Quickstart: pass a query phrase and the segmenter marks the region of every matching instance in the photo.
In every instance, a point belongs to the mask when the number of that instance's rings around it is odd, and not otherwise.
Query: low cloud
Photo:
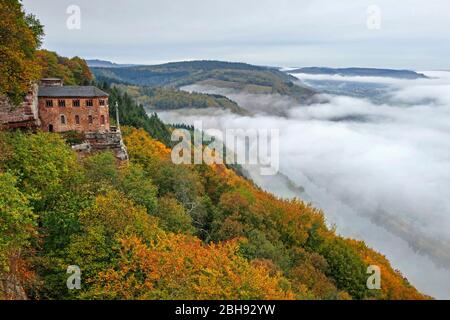
[[[208,85],[193,84],[182,88],[184,90],[190,92],[197,92],[209,94],[219,94],[225,96],[234,101],[247,111],[255,115],[270,115],[287,116],[288,111],[299,104],[298,102],[289,96],[283,96],[279,94],[260,94],[244,93],[240,90],[228,88],[220,88]]]

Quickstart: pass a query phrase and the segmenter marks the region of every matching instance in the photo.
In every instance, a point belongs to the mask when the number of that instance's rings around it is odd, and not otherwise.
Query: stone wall
[[[105,151],[109,150],[115,154],[116,158],[122,161],[128,160],[128,155],[126,147],[123,142],[122,135],[120,131],[115,132],[106,132],[102,133],[98,132],[94,133],[85,133],[86,141],[89,146],[88,148],[84,143],[84,147],[78,146],[73,147],[74,150],[81,149],[88,152]]]
[[[37,96],[38,87],[37,85],[33,85],[21,105],[17,106],[12,105],[7,97],[4,96],[0,97],[0,129],[5,129],[28,128],[33,130],[39,128],[41,124],[40,121],[38,112],[38,94]]]

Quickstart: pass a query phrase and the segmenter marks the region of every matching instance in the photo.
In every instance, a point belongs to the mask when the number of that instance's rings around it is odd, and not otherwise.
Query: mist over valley
[[[423,72],[428,78],[406,79],[355,76],[293,74],[299,82],[323,93],[316,97],[320,102],[304,106],[289,97],[276,94],[257,94],[235,89],[202,84],[195,84],[182,87],[185,91],[224,95],[249,112],[249,116],[241,116],[225,110],[209,110],[187,109],[159,112],[159,116],[167,123],[192,123],[201,119],[205,128],[276,128],[280,130],[280,174],[272,177],[261,177],[257,168],[246,166],[246,173],[261,187],[282,197],[298,197],[323,209],[329,224],[334,225],[342,235],[364,240],[373,248],[382,252],[421,290],[436,297],[450,298],[450,290],[446,285],[450,280],[450,183],[450,72]]]

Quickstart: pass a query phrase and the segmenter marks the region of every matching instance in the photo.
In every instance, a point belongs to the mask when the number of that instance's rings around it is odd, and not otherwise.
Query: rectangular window
[[[92,107],[93,105],[93,101],[91,98],[90,100],[86,100],[86,106],[88,107]]]
[[[46,106],[49,107],[53,107],[53,100],[46,100]]]
[[[80,100],[73,100],[73,107],[80,107]]]
[[[101,106],[105,106],[106,104],[105,100],[101,99],[99,101],[99,105]]]
[[[75,117],[75,121],[76,125],[79,125],[80,123],[80,119],[79,115],[76,115]]]
[[[61,107],[65,107],[66,105],[66,101],[64,100],[58,100],[58,106]]]
[[[88,121],[90,125],[91,124],[93,123],[93,118],[90,114],[88,117]]]
[[[105,125],[105,116],[103,115],[101,115],[101,119],[100,123],[101,125]]]
[[[66,119],[64,115],[61,115],[61,124],[65,125],[66,123]]]

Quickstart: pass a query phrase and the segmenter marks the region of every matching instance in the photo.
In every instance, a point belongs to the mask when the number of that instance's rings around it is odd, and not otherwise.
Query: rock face
[[[117,159],[121,161],[125,161],[128,160],[128,153],[126,147],[123,142],[122,135],[120,131],[111,131],[109,132],[101,132],[85,133],[86,141],[85,143],[71,147],[75,150],[84,153],[88,153],[102,151],[112,151]],[[114,130],[116,129],[113,126],[112,128]]]
[[[12,105],[7,97],[3,96],[0,97],[0,130],[23,129],[28,129],[35,130],[40,127],[41,124],[39,116],[38,105],[38,86],[33,84],[21,105],[17,106]]]

